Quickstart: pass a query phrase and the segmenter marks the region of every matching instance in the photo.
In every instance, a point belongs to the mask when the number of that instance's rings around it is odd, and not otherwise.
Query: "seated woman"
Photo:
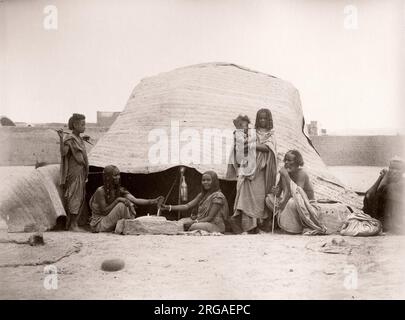
[[[383,169],[380,173],[380,175],[376,181],[365,194],[363,211],[370,216],[379,220],[382,222],[384,230],[388,231],[401,232],[405,224],[403,212],[405,201],[404,202],[405,181],[403,176],[404,172],[404,161],[397,157],[391,160],[388,169]]]
[[[137,199],[124,188],[120,184],[120,171],[116,166],[110,165],[105,167],[103,174],[104,185],[98,188],[90,200],[90,206],[92,214],[91,219],[90,226],[93,232],[110,232],[115,230],[116,225],[119,220],[135,218],[136,214],[134,207],[134,205],[146,205],[157,204],[162,197],[150,200],[146,199]]]
[[[195,208],[197,209],[197,214],[193,215],[189,218],[185,218],[180,220],[184,225],[184,229],[189,231],[202,230],[209,232],[218,232],[225,233],[225,221],[228,217],[229,210],[227,201],[223,193],[220,191],[219,180],[216,173],[212,171],[207,171],[202,176],[202,180],[201,184],[202,190],[193,200],[186,204],[182,205],[163,205],[160,210],[170,210],[185,211]]]
[[[282,196],[279,202],[278,209],[278,224],[281,229],[290,233],[302,233],[305,227],[311,229],[313,233],[325,233],[327,229],[318,222],[315,210],[310,203],[314,198],[314,191],[308,175],[302,167],[304,164],[303,158],[299,151],[295,150],[289,150],[285,155],[284,160],[284,167],[280,169],[280,180],[278,186],[272,189],[276,197]],[[274,207],[274,198],[273,203],[269,205],[267,201],[266,202],[270,208]]]

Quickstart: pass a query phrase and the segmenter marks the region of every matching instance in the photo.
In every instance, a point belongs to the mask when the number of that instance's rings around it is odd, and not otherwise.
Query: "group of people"
[[[304,168],[304,160],[299,150],[289,150],[284,156],[284,165],[278,171],[277,154],[277,145],[274,131],[272,114],[269,109],[261,109],[257,112],[254,128],[249,128],[250,120],[246,115],[240,115],[235,119],[234,146],[227,169],[227,179],[237,179],[236,195],[231,216],[227,200],[220,188],[220,184],[217,174],[213,171],[203,172],[201,180],[201,190],[195,198],[186,204],[177,205],[163,204],[164,197],[152,199],[142,199],[134,197],[128,190],[121,186],[120,171],[116,166],[110,165],[103,169],[103,185],[98,188],[92,196],[89,203],[91,211],[90,227],[93,232],[113,232],[119,219],[130,219],[136,216],[135,209],[137,205],[157,205],[161,212],[180,211],[192,211],[191,216],[180,220],[186,231],[200,230],[224,233],[228,222],[234,234],[243,234],[268,232],[276,226],[289,233],[301,233],[306,226],[322,233],[324,228],[319,222],[309,203],[314,200],[314,191],[309,177]],[[67,215],[67,229],[79,232],[78,217],[85,206],[85,189],[89,168],[85,144],[87,138],[81,135],[85,132],[85,115],[73,114],[68,123],[71,133],[66,133],[59,129],[61,160],[61,183]],[[391,163],[388,170],[383,171],[379,179],[366,194],[364,201],[364,211],[371,216],[383,220],[387,209],[394,211],[391,199],[403,185],[404,166],[402,160],[397,159]],[[277,220],[273,219],[277,213]]]

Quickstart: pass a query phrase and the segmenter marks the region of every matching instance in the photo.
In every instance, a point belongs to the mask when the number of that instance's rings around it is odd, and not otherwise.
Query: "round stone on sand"
[[[42,233],[38,232],[29,237],[28,242],[31,246],[45,245],[43,244],[45,244]]]
[[[101,270],[111,272],[118,271],[124,268],[125,264],[125,262],[121,259],[107,259],[109,260],[104,260],[101,266]]]

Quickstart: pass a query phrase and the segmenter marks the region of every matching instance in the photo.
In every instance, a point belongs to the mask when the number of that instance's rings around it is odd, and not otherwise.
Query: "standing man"
[[[73,231],[80,231],[78,224],[78,218],[85,205],[85,189],[89,170],[87,154],[84,139],[80,136],[85,130],[85,115],[73,113],[68,122],[68,126],[72,133],[69,133],[64,136],[63,129],[57,130],[60,140],[61,166],[61,185],[63,192],[65,209],[67,214],[67,218],[66,229]]]

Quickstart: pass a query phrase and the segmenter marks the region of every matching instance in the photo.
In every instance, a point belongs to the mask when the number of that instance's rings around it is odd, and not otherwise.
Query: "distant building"
[[[317,136],[319,135],[318,128],[318,122],[316,121],[310,121],[309,125],[308,123],[307,126],[307,130],[309,135],[312,136]]]
[[[97,126],[104,127],[110,127],[112,124],[116,119],[120,113],[121,112],[113,112],[97,111]]]
[[[310,123],[306,125],[306,128],[308,135],[312,136],[327,135],[327,130],[321,127],[320,123],[317,121],[310,121]]]

